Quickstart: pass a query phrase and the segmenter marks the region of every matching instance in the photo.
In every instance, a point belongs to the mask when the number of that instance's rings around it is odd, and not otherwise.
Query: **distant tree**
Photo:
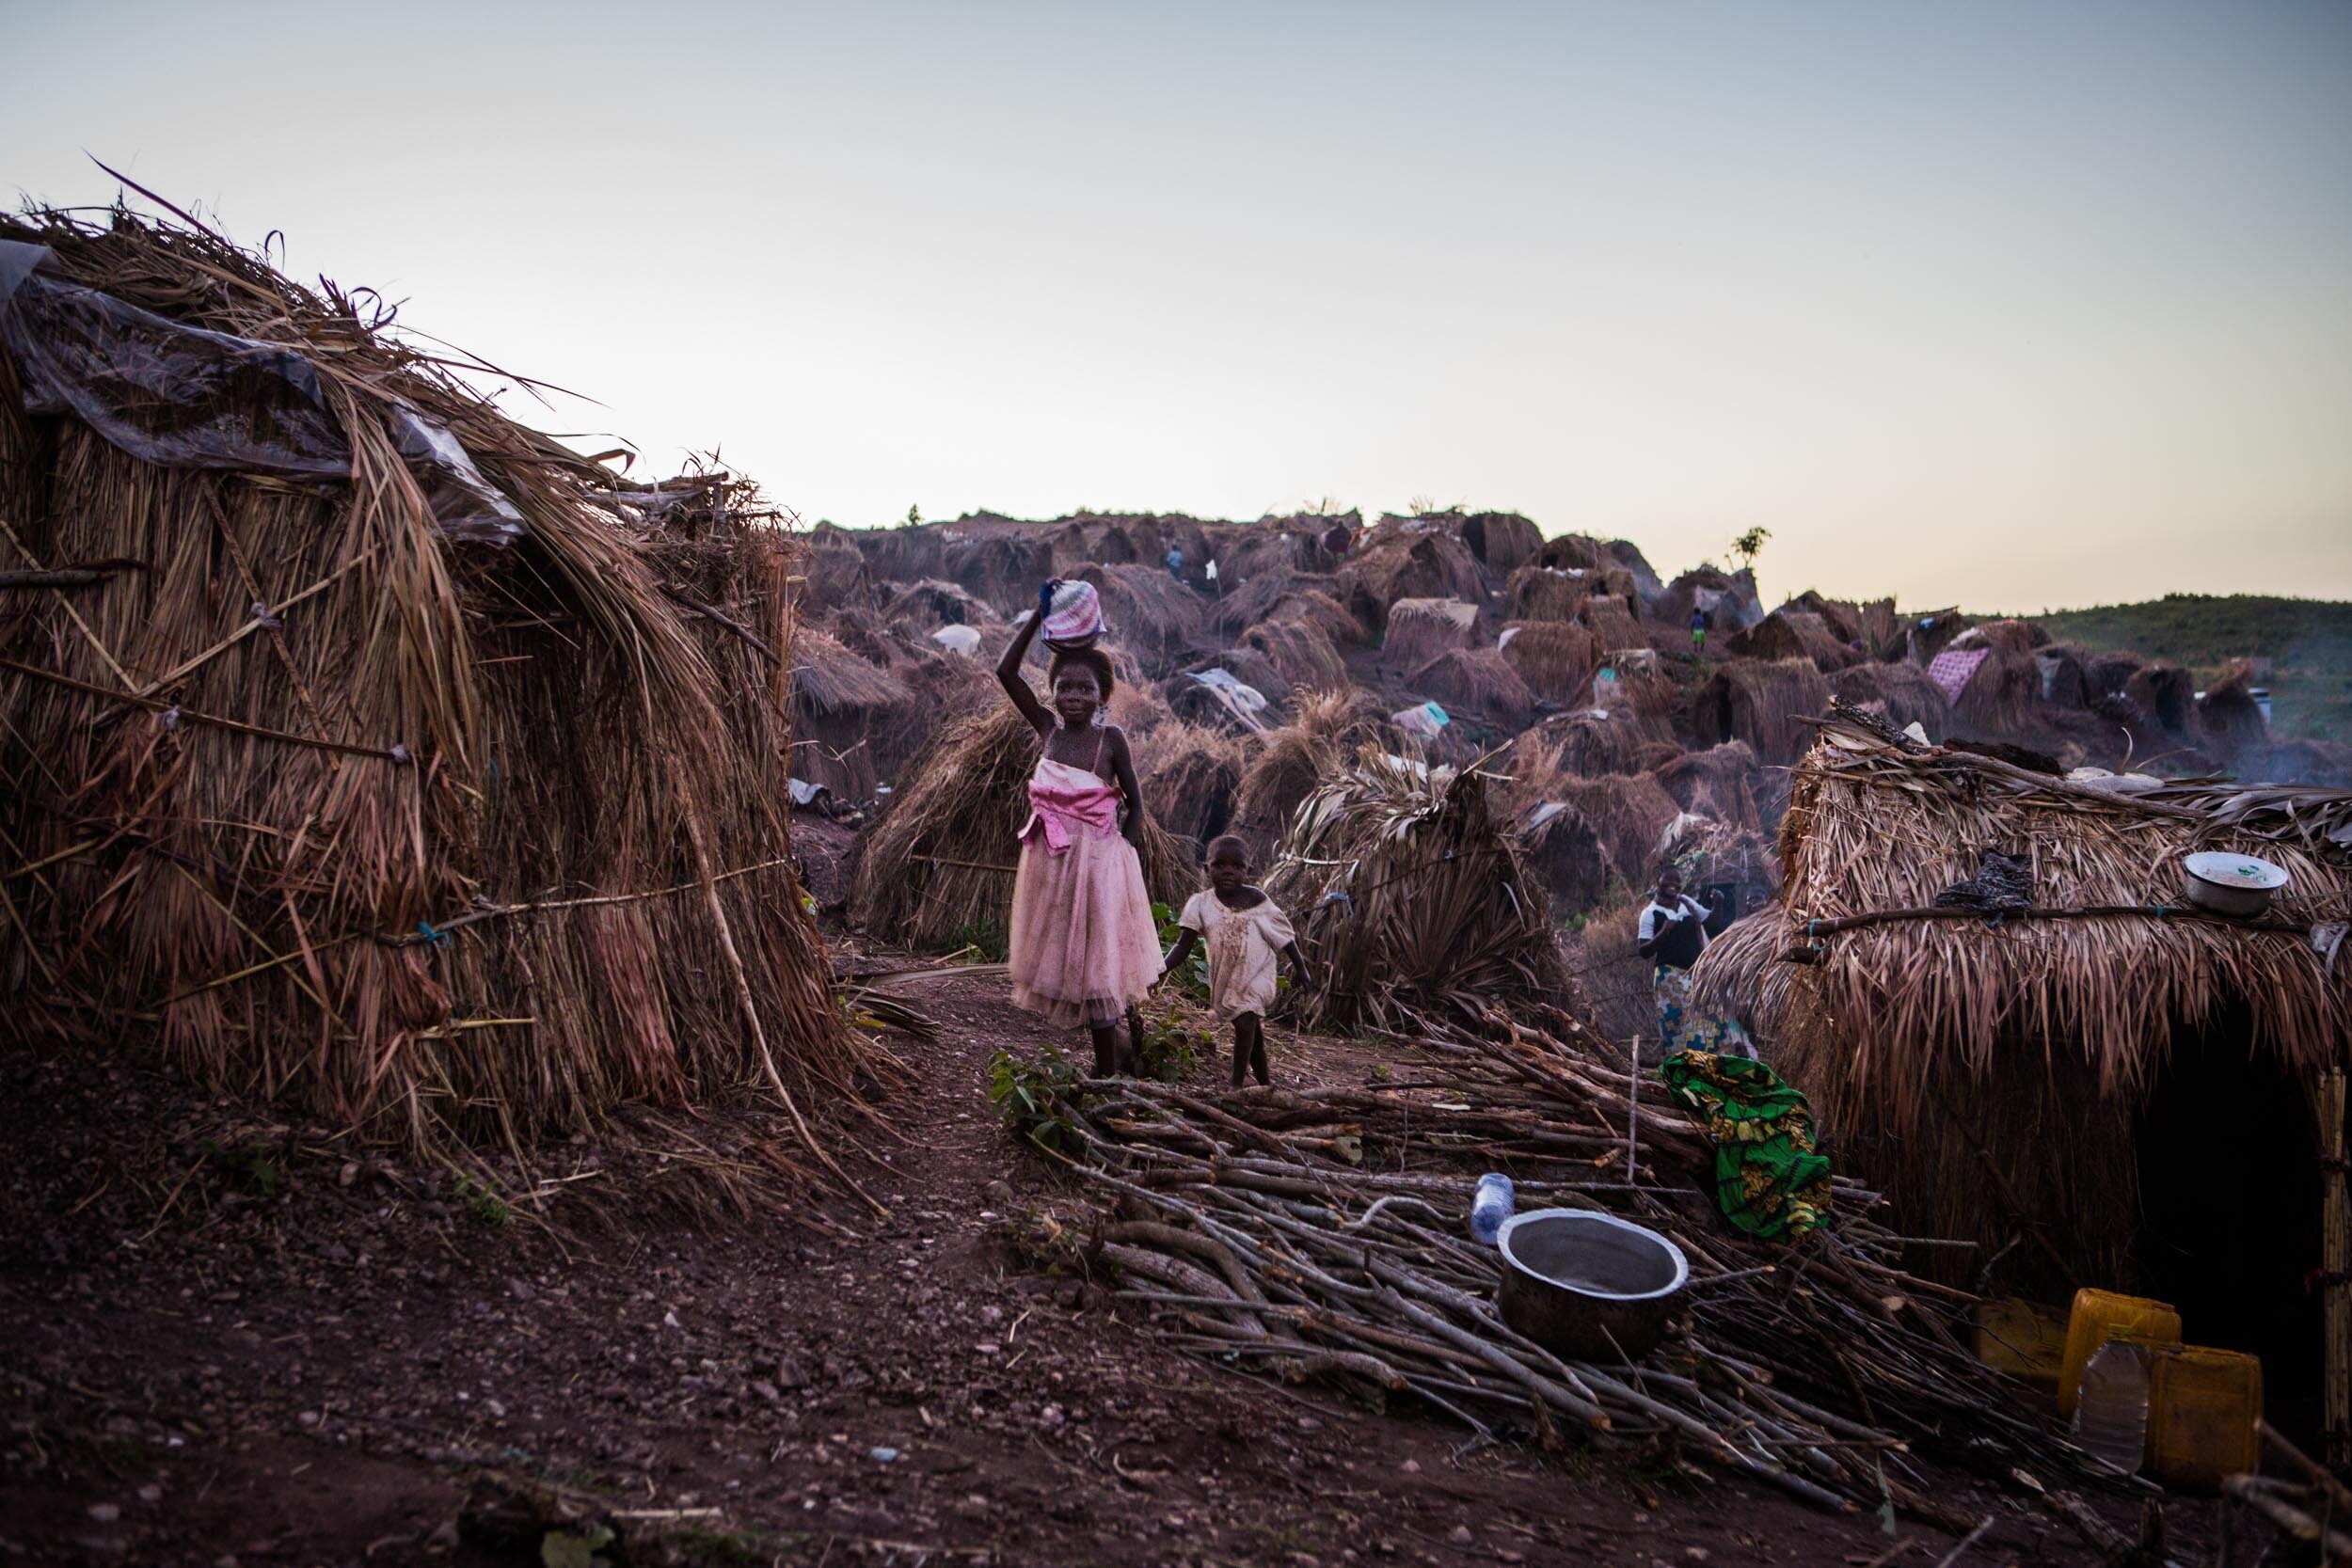
[[[911,504],[905,521],[910,526],[920,525],[924,520],[920,513],[918,505]]]
[[[1770,530],[1761,526],[1754,526],[1736,536],[1729,546],[1732,554],[1740,560],[1743,568],[1753,572],[1755,560],[1772,535]]]

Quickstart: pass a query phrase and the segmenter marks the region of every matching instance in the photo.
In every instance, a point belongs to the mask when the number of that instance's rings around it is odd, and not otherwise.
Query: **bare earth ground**
[[[1836,1517],[1730,1482],[1695,1486],[1665,1465],[1463,1449],[1459,1432],[1408,1411],[1375,1415],[1311,1387],[1278,1387],[1170,1350],[1077,1280],[1035,1270],[1011,1244],[1008,1218],[1050,1196],[1050,1176],[1006,1133],[983,1096],[990,1053],[1041,1043],[993,974],[927,985],[937,1042],[892,1037],[911,1074],[887,1114],[910,1137],[859,1175],[891,1217],[842,1199],[822,1208],[838,1235],[771,1216],[691,1224],[641,1206],[606,1228],[567,1197],[553,1212],[563,1235],[465,1203],[447,1174],[357,1159],[296,1129],[274,1176],[206,1158],[200,1145],[239,1112],[160,1073],[92,1053],[0,1054],[9,1116],[0,1229],[0,1560],[40,1564],[560,1563],[519,1496],[552,1485],[618,1526],[611,1562],[1624,1563],[1872,1563],[1896,1544],[1870,1516]],[[1954,1481],[1952,1508],[1997,1521],[1967,1563],[2087,1561],[2072,1536],[2010,1502]],[[1906,1518],[1898,1562],[1934,1564],[1951,1538]],[[716,1149],[740,1132],[722,1116],[696,1126]],[[1285,1059],[1277,1037],[1277,1073],[1350,1069]]]

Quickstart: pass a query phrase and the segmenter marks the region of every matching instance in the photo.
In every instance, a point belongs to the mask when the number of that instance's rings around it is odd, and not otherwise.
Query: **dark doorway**
[[[2265,1418],[2298,1443],[2313,1444],[2322,1424],[2323,1334],[2320,1295],[2307,1284],[2321,1262],[2322,1198],[2319,1141],[2312,1096],[2303,1081],[2249,1049],[2250,1029],[2233,1026],[2178,1042],[2142,1112],[2137,1146],[2142,1212],[2138,1255],[2146,1293],[2172,1303],[2181,1312],[2186,1342],[2252,1353],[2264,1361]]]

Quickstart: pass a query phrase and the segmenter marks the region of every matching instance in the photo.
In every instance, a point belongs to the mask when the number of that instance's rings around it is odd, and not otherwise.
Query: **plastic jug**
[[[2070,1416],[2074,1412],[2078,1386],[2086,1364],[2113,1334],[2155,1345],[2180,1342],[2182,1323],[2177,1310],[2167,1303],[2084,1288],[2074,1298],[2058,1389],[2059,1412]]]
[[[1470,1229],[1474,1238],[1485,1244],[1495,1245],[1502,1224],[1512,1216],[1515,1205],[1515,1190],[1511,1180],[1502,1174],[1490,1172],[1481,1178],[1476,1186],[1470,1212]]]
[[[2151,1470],[2169,1484],[2217,1491],[2226,1475],[2256,1469],[2260,1457],[2259,1423],[2263,1413],[2262,1364],[2255,1356],[2220,1349],[2185,1346],[2158,1348],[2153,1354],[2148,1460]]]
[[[2046,1393],[2056,1393],[2065,1354],[2068,1324],[2067,1315],[2043,1304],[2013,1298],[1999,1298],[1981,1301],[1977,1308],[1975,1352],[1979,1360],[1993,1370],[2024,1382]]]
[[[2150,1350],[2119,1336],[2106,1341],[2082,1369],[2072,1429],[2074,1443],[2088,1452],[2127,1474],[2136,1473],[2142,1467],[2147,1445],[2151,1399]]]

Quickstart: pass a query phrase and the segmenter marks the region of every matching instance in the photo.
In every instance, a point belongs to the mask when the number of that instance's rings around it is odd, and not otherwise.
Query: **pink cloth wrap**
[[[1064,855],[1079,830],[1116,833],[1119,829],[1120,791],[1088,774],[1090,784],[1075,786],[1066,779],[1078,770],[1057,766],[1061,771],[1050,783],[1041,770],[1027,785],[1033,812],[1017,836],[1025,842],[1041,831],[1050,854]]]

